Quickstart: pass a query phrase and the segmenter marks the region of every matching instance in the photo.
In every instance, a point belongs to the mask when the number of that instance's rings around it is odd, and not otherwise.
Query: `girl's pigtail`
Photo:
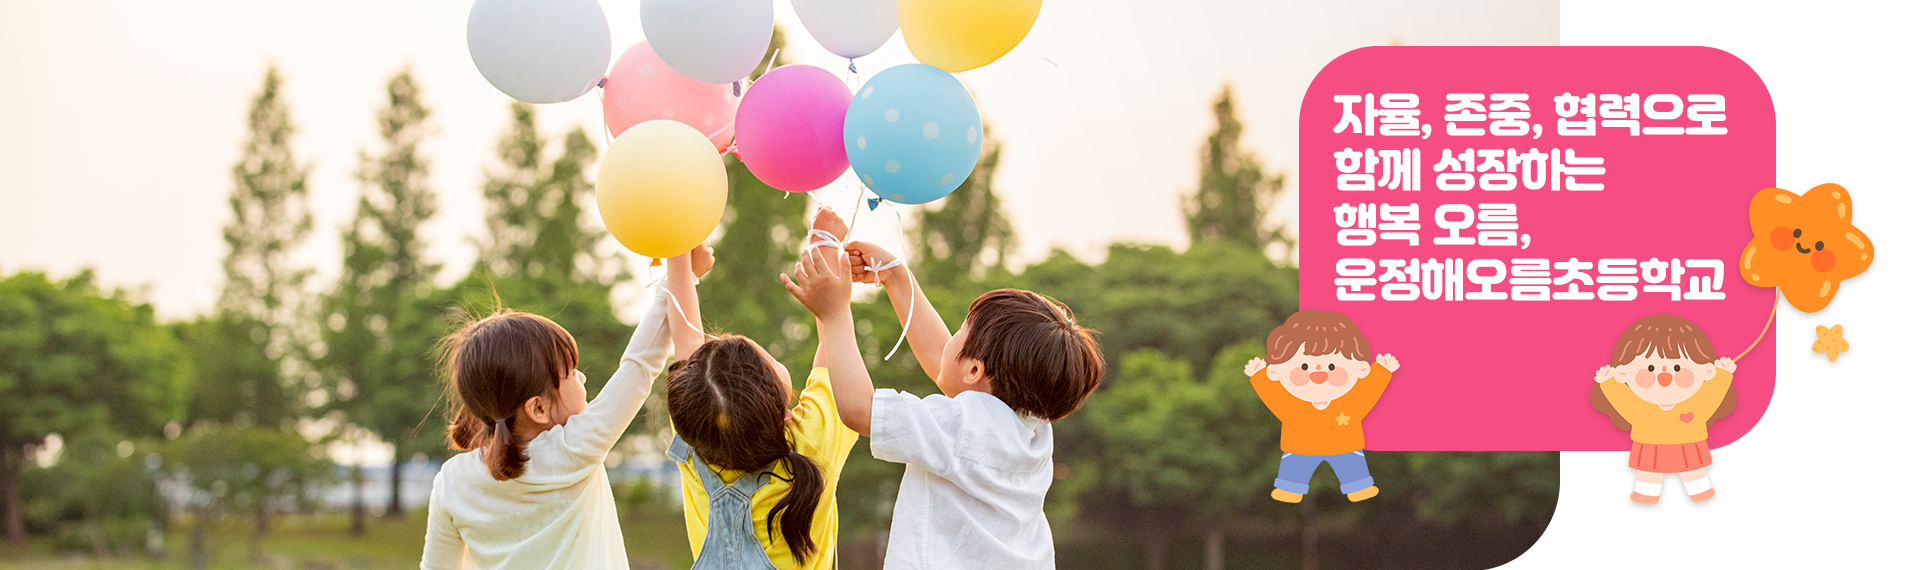
[[[769,514],[769,520],[777,518],[789,549],[802,564],[817,548],[811,536],[811,525],[817,507],[824,492],[824,479],[820,470],[810,459],[796,451],[789,450],[787,458],[793,477],[788,494],[777,502]]]
[[[449,446],[454,450],[463,451],[471,450],[480,446],[485,428],[479,419],[465,409],[458,409],[455,414],[447,429],[447,437]],[[459,400],[455,400],[457,408]]]
[[[492,430],[491,443],[485,454],[490,473],[495,480],[506,481],[516,478],[524,473],[527,460],[523,447],[513,436],[511,428],[511,418],[495,420]]]

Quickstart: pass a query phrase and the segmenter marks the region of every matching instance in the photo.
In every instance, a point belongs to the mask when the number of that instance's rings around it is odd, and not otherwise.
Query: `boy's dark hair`
[[[1656,355],[1661,358],[1686,358],[1697,364],[1713,363],[1718,358],[1711,342],[1700,328],[1684,318],[1667,314],[1658,314],[1641,318],[1630,325],[1619,337],[1611,362],[1611,366],[1624,366],[1639,357]]]
[[[769,536],[774,536],[774,521],[779,521],[780,533],[795,559],[804,563],[817,549],[810,527],[826,487],[822,472],[814,462],[791,447],[784,424],[789,405],[786,390],[772,364],[749,338],[728,334],[702,344],[684,360],[676,361],[668,369],[665,385],[669,417],[675,431],[703,461],[714,467],[749,472],[772,468],[784,459],[791,471],[789,492],[772,507],[767,520]]]
[[[1285,322],[1271,331],[1266,343],[1266,362],[1271,365],[1285,362],[1299,353],[1308,356],[1318,356],[1337,353],[1346,358],[1371,363],[1373,355],[1368,342],[1349,318],[1337,312],[1301,309],[1290,316]]]
[[[527,460],[523,444],[511,434],[520,406],[530,398],[555,395],[561,382],[578,366],[578,351],[574,338],[563,328],[545,317],[505,309],[468,324],[445,340],[447,376],[455,416],[447,431],[450,447],[463,451],[485,447],[484,459],[492,477],[503,482],[523,475]]]
[[[990,378],[992,394],[1016,411],[1054,422],[1077,410],[1100,383],[1105,362],[1090,329],[1078,325],[1069,308],[1048,297],[1026,290],[1002,289],[986,293],[973,302],[965,319],[970,333],[960,349],[959,357],[980,360],[985,375]]]

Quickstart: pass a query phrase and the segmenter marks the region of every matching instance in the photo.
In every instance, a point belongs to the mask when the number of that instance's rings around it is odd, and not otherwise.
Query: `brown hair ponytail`
[[[503,481],[517,478],[525,472],[527,461],[524,444],[515,437],[512,429],[519,407],[530,398],[554,396],[560,384],[579,364],[576,342],[567,331],[543,316],[505,310],[470,323],[444,340],[450,399],[453,403],[454,417],[447,431],[451,448],[464,451],[485,447],[484,458],[493,478]]]
[[[752,471],[770,468],[784,459],[792,474],[790,491],[772,508],[770,519],[777,518],[787,546],[797,560],[803,562],[818,549],[811,535],[811,524],[825,487],[823,474],[810,459],[792,449],[785,432],[785,419],[789,406],[787,391],[769,358],[750,339],[729,335],[704,343],[685,360],[671,365],[665,385],[669,416],[676,433],[709,465],[736,471]]]
[[[818,467],[810,459],[796,451],[789,449],[786,458],[793,477],[789,493],[778,502],[769,513],[769,519],[779,518],[781,530],[791,551],[795,554],[796,559],[802,562],[815,550],[816,546],[811,536],[811,523],[821,496],[824,492],[824,478]]]
[[[485,454],[490,473],[498,480],[507,480],[516,478],[524,473],[527,460],[523,445],[512,434],[512,416],[494,421],[492,438]]]

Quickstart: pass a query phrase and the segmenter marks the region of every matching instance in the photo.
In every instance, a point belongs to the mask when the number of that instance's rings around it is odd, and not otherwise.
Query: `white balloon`
[[[851,59],[868,55],[879,48],[892,37],[899,27],[898,14],[896,0],[792,0],[793,8],[807,30],[824,48],[838,56]]]
[[[640,5],[641,23],[646,39],[661,59],[683,75],[705,83],[726,84],[744,78],[761,62],[771,41],[774,24],[773,0],[642,0]]]
[[[483,76],[495,87],[513,98],[530,103],[554,103],[572,100],[590,91],[605,74],[611,59],[611,37],[606,16],[596,0],[477,0],[470,11],[467,29],[467,42],[472,60]]]

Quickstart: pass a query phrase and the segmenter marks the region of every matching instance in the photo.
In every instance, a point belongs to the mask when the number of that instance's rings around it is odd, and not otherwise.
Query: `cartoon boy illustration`
[[[1256,392],[1283,425],[1280,445],[1283,455],[1271,495],[1275,500],[1298,504],[1309,490],[1309,480],[1322,462],[1330,463],[1349,501],[1361,501],[1379,494],[1365,460],[1363,419],[1381,397],[1399,364],[1393,356],[1381,353],[1376,362],[1368,342],[1349,318],[1336,312],[1300,310],[1271,332],[1266,344],[1267,358],[1250,360],[1245,369]]]
[[[1597,370],[1590,400],[1594,407],[1609,417],[1618,429],[1629,430],[1632,443],[1629,464],[1637,473],[1631,500],[1642,503],[1658,502],[1666,473],[1679,473],[1686,493],[1695,501],[1704,501],[1715,494],[1705,468],[1713,463],[1707,439],[1710,422],[1730,415],[1737,399],[1732,387],[1735,360],[1718,356],[1706,334],[1696,324],[1675,315],[1652,315],[1635,321],[1619,336],[1610,364]]]

